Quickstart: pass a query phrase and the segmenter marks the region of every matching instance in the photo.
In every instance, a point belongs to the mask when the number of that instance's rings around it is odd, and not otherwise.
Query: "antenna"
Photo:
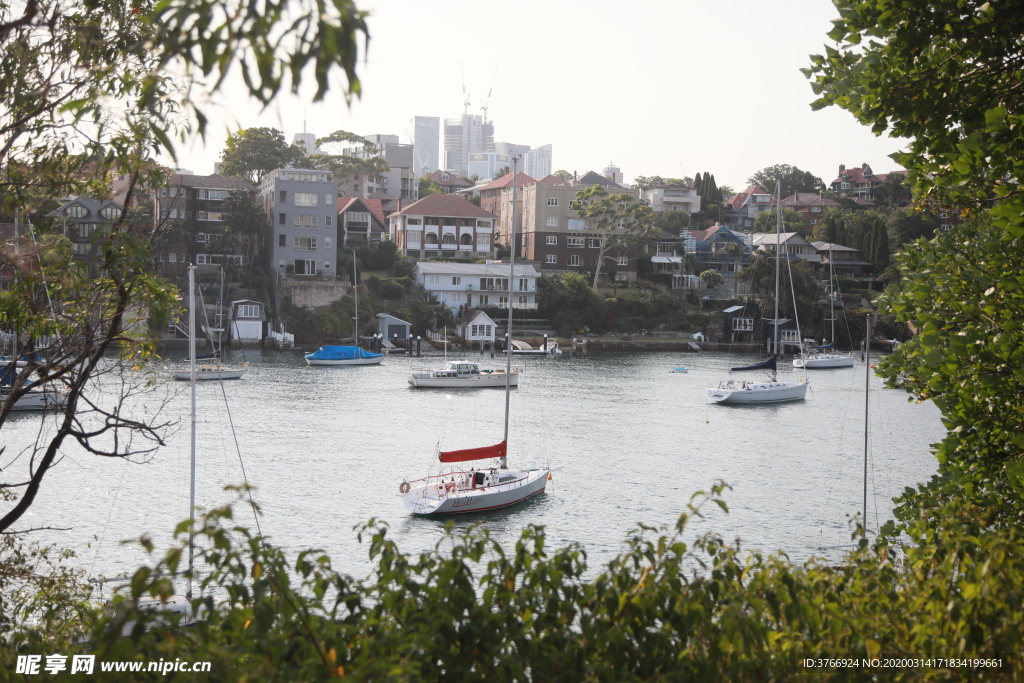
[[[469,107],[471,106],[470,98],[466,88],[463,64],[460,61],[460,70],[462,77],[462,88],[464,103],[464,115],[468,116]]]
[[[483,121],[486,125],[487,121],[487,115],[489,103],[490,98],[493,91],[493,86],[496,80],[497,72],[498,68],[496,65],[489,90],[486,98],[483,102],[481,107],[480,107],[483,112]]]

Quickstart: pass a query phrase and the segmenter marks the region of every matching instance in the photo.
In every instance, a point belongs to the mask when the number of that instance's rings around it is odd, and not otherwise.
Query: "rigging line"
[[[251,489],[248,483],[241,452],[230,409],[227,398],[223,380],[220,380],[223,398],[229,424],[236,448],[243,476],[243,480],[246,486],[246,490],[250,503],[256,524],[258,533],[262,538],[262,532],[256,511],[256,507],[251,494]]]
[[[96,561],[98,560],[98,555],[116,503],[117,497],[123,483],[129,461],[128,458],[124,458],[124,465],[120,479],[114,495],[108,515],[102,531],[98,540],[94,558],[89,570],[89,575],[92,576]]]

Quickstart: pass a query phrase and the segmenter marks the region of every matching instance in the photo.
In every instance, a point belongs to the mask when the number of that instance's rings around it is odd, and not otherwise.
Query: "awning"
[[[681,256],[652,256],[652,263],[673,264],[681,264],[683,260]]]

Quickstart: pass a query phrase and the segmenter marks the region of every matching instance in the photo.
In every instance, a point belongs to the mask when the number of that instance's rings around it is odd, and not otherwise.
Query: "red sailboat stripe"
[[[439,461],[447,463],[460,462],[492,458],[501,458],[506,456],[506,443],[504,442],[491,446],[466,449],[452,451],[440,452],[439,457]]]

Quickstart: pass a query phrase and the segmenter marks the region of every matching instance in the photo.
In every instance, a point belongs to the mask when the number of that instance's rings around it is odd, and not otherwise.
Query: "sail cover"
[[[776,370],[776,356],[774,355],[768,359],[760,363],[748,366],[731,368],[730,371],[744,371],[767,370]]]
[[[381,354],[368,352],[357,346],[323,346],[315,352],[304,356],[309,359],[320,360],[348,360],[380,357]]]
[[[439,457],[440,461],[445,463],[460,462],[492,458],[500,458],[506,456],[506,443],[503,441],[497,445],[451,451],[444,451],[440,452]]]
[[[829,349],[834,348],[834,344],[830,342],[830,343],[822,345],[814,346],[809,346],[805,347],[806,349],[813,350]]]

